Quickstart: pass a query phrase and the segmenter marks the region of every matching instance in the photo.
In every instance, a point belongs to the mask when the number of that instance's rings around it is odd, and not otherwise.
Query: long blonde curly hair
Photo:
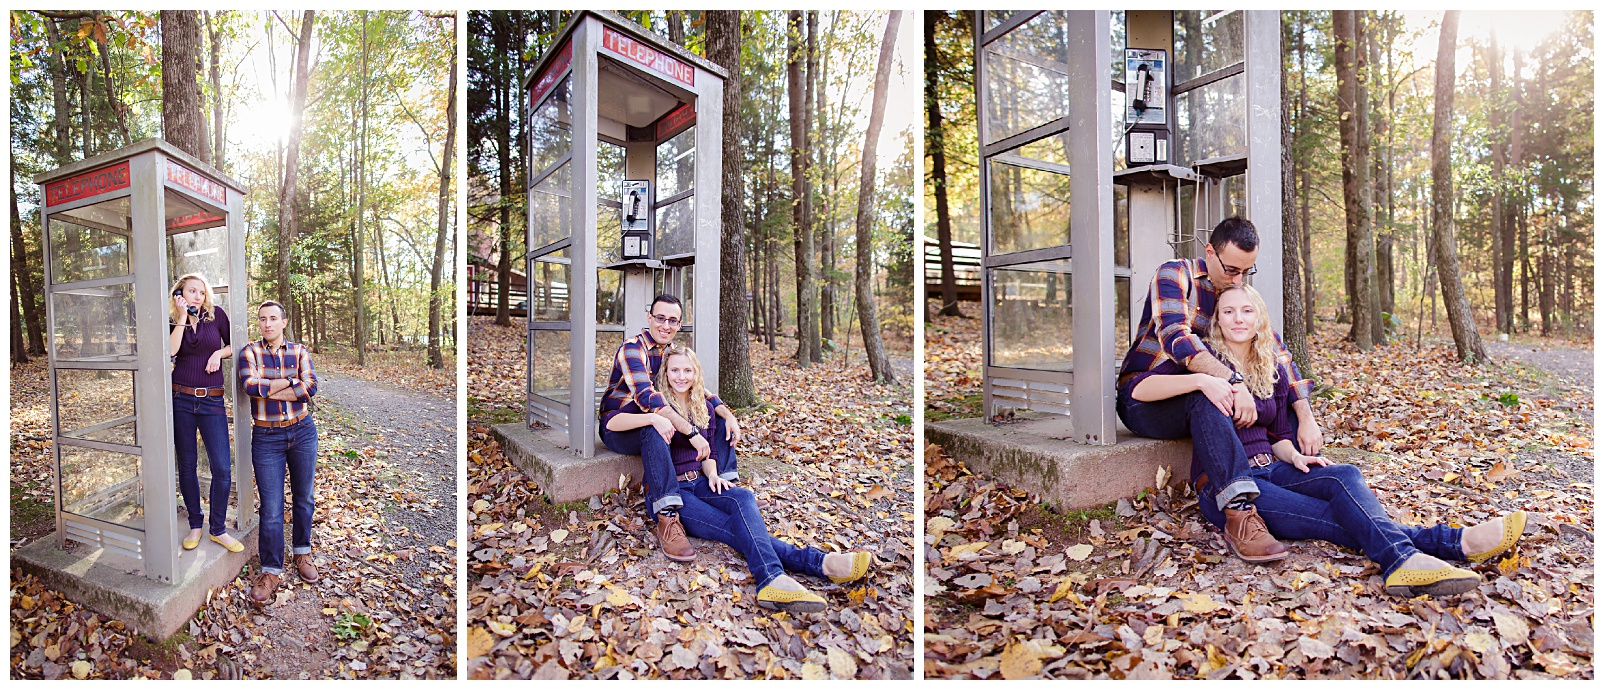
[[[194,280],[199,282],[204,293],[203,302],[199,309],[199,321],[212,321],[215,306],[213,292],[207,280],[201,274],[189,273],[178,278],[169,292],[180,291],[187,281]],[[181,324],[187,322],[187,315],[174,304],[169,303],[170,323]]]
[[[1243,284],[1238,286],[1229,286],[1221,290],[1216,297],[1216,313],[1208,332],[1208,344],[1222,360],[1243,374],[1244,381],[1252,394],[1257,398],[1269,398],[1273,393],[1279,374],[1276,358],[1277,343],[1269,318],[1267,305],[1258,291],[1250,285]],[[1250,344],[1247,362],[1238,361],[1224,336],[1218,312],[1218,306],[1232,291],[1241,291],[1246,294],[1256,316],[1253,338]]]
[[[702,366],[696,353],[687,347],[672,344],[666,351],[654,385],[664,396],[675,411],[697,428],[706,428],[711,418],[707,409],[708,395],[706,389]],[[676,356],[686,357],[691,363],[694,373],[694,378],[686,396],[688,400],[684,406],[678,401],[679,397],[668,382],[669,359]]]

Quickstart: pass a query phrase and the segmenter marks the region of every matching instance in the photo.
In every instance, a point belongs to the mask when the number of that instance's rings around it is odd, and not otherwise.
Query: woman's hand
[[[734,486],[734,484],[714,474],[708,474],[707,476],[709,487],[715,494],[721,494],[723,490]]]
[[[742,434],[740,426],[733,414],[724,417],[726,435],[726,439],[732,447],[738,444],[742,438]]]
[[[694,433],[689,436],[691,444],[697,451],[697,460],[703,460],[708,459],[711,455],[711,448],[710,444],[705,437],[698,433]]]
[[[1233,417],[1238,428],[1246,428],[1252,426],[1257,419],[1257,402],[1245,383],[1239,383],[1232,386],[1234,394],[1234,412]]]
[[[1196,379],[1199,390],[1226,416],[1231,417],[1234,400],[1232,386],[1223,379],[1206,374],[1192,374]]]
[[[665,442],[671,443],[673,437],[676,431],[672,423],[664,416],[655,414],[651,414],[651,424]]]
[[[206,373],[216,373],[220,368],[220,356],[218,352],[214,352],[209,358],[204,369]]]
[[[1300,453],[1295,455],[1290,459],[1287,462],[1303,473],[1308,473],[1311,466],[1328,466],[1332,463],[1328,460],[1319,456],[1308,456]]]

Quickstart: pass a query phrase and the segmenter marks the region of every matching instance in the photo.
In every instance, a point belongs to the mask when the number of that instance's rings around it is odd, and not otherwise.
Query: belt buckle
[[[204,388],[194,388],[192,395],[197,398],[204,398],[208,396],[208,389]]]

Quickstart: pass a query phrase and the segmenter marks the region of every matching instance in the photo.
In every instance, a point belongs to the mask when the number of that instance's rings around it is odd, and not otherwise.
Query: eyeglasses
[[[649,316],[652,320],[660,325],[666,325],[672,327],[676,327],[680,325],[681,321],[678,317],[673,317],[656,314],[649,314]]]
[[[1245,270],[1226,265],[1222,261],[1221,264],[1224,272],[1227,277],[1250,276],[1256,274],[1257,270],[1256,266],[1251,266]]]

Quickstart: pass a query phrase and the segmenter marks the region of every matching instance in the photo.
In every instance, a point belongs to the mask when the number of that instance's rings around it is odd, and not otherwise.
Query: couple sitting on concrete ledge
[[[812,547],[796,547],[769,534],[755,494],[734,484],[738,479],[735,447],[741,439],[741,428],[735,415],[714,393],[706,391],[699,357],[691,349],[672,344],[681,326],[682,306],[678,297],[662,293],[648,307],[649,325],[636,337],[626,341],[616,353],[601,411],[600,438],[608,448],[623,455],[641,455],[648,510],[655,522],[653,533],[667,558],[688,563],[697,556],[686,534],[727,544],[743,555],[756,582],[756,602],[765,608],[798,612],[822,612],[827,602],[787,575],[787,571],[826,577],[839,584],[863,578],[872,562],[870,552],[826,553]]]
[[[1524,529],[1526,514],[1520,511],[1467,528],[1403,526],[1391,520],[1355,466],[1334,464],[1319,455],[1324,441],[1309,402],[1310,388],[1272,327],[1263,297],[1243,280],[1255,272],[1259,238],[1252,222],[1233,216],[1213,228],[1204,257],[1162,263],[1153,279],[1141,320],[1119,376],[1115,410],[1126,427],[1139,436],[1163,439],[1192,438],[1191,477],[1204,518],[1222,531],[1229,548],[1244,561],[1256,563],[1283,559],[1288,552],[1278,539],[1320,539],[1360,551],[1380,566],[1386,591],[1393,594],[1443,596],[1468,592],[1482,583],[1477,572],[1452,566],[1447,561],[1481,563],[1514,547]]]

